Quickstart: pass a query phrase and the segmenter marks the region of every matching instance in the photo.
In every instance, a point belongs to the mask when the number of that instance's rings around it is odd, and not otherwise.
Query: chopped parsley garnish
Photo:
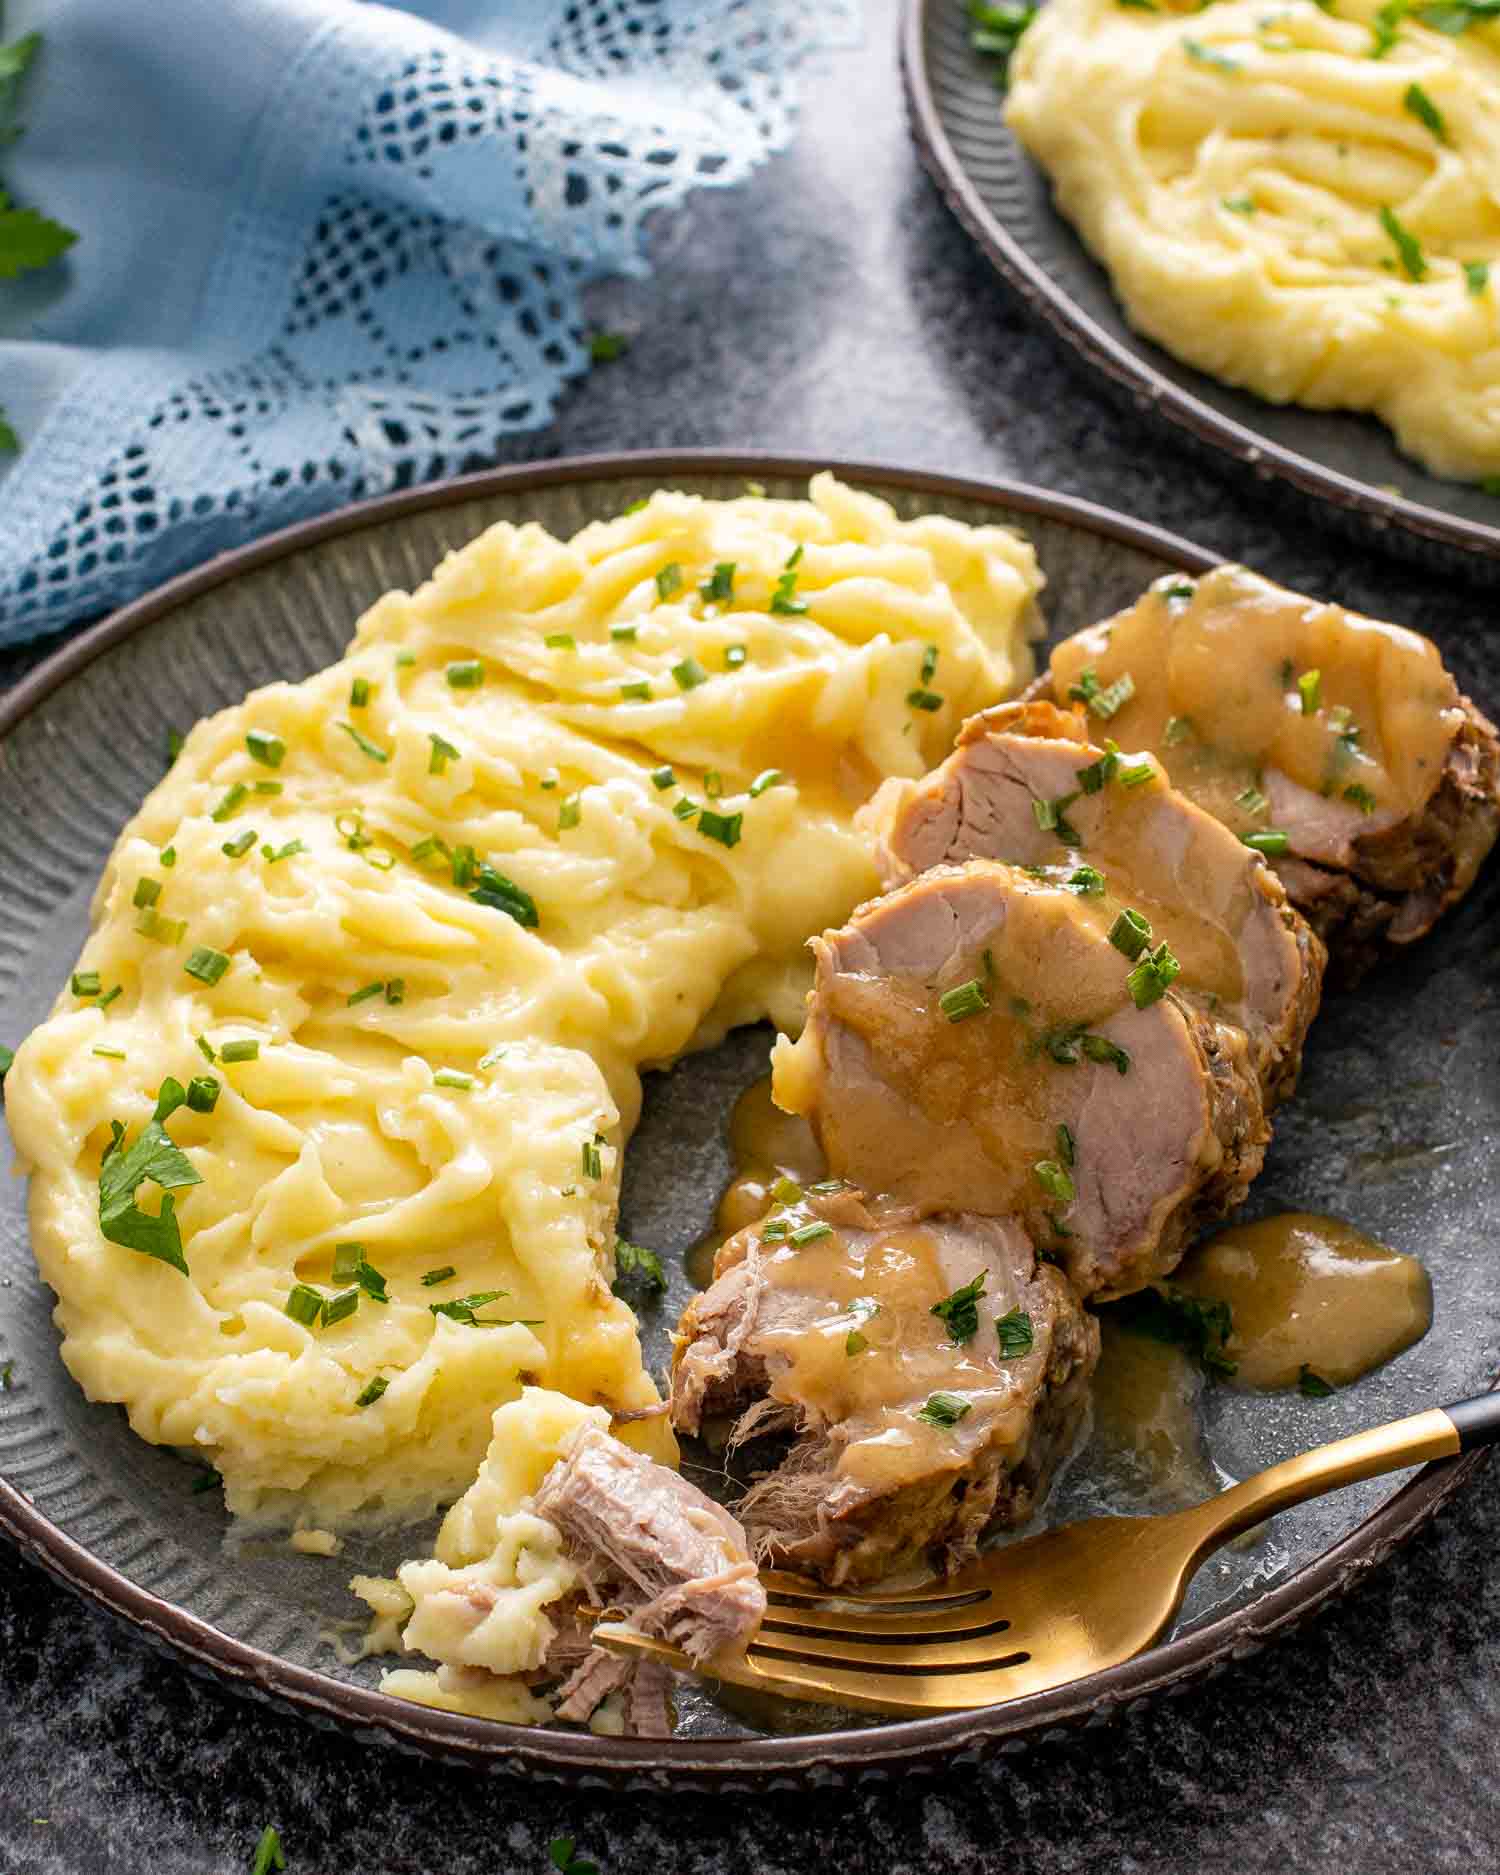
[[[1127,987],[1137,1009],[1147,1008],[1160,999],[1179,974],[1181,966],[1165,940],[1152,951],[1145,952],[1127,975]]]
[[[757,798],[769,789],[782,783],[785,778],[781,770],[771,768],[763,771],[751,782],[748,791],[751,798]]]
[[[1489,263],[1482,261],[1468,261],[1463,263],[1467,289],[1470,294],[1477,297],[1484,294],[1488,286],[1490,270]]]
[[[203,1114],[212,1113],[217,1105],[220,1092],[220,1084],[214,1076],[203,1075],[191,1077],[187,1085],[185,1103],[189,1110]]]
[[[464,1324],[482,1328],[499,1325],[514,1325],[509,1318],[480,1318],[475,1311],[509,1293],[501,1291],[479,1292],[460,1299],[429,1305],[429,1311],[435,1316],[442,1316]],[[519,1324],[529,1326],[540,1325],[533,1320]]]
[[[923,1406],[914,1416],[919,1420],[939,1428],[950,1428],[958,1424],[972,1409],[972,1402],[952,1393],[936,1392],[931,1394]]]
[[[733,600],[736,563],[716,563],[708,580],[701,583],[699,589],[700,596],[708,603],[727,603]]]
[[[236,782],[229,787],[211,812],[210,819],[219,824],[232,816],[249,794],[249,788],[243,782]]]
[[[978,1276],[931,1307],[930,1313],[944,1321],[952,1341],[957,1344],[967,1343],[977,1332],[979,1324],[978,1302],[984,1292],[988,1271],[983,1269]]]
[[[1418,120],[1441,142],[1447,143],[1448,139],[1445,121],[1441,113],[1421,85],[1414,81],[1408,85],[1402,100],[1404,109]]]
[[[682,569],[677,561],[666,563],[654,576],[658,599],[664,602],[681,590],[683,583]]]
[[[451,661],[445,668],[446,681],[453,689],[473,689],[483,686],[485,671],[482,660],[477,659]]]
[[[929,713],[934,713],[943,707],[945,700],[943,695],[924,688],[916,688],[907,693],[906,700],[909,707]]]
[[[1237,1371],[1237,1364],[1227,1359],[1223,1351],[1232,1332],[1231,1307],[1224,1301],[1203,1301],[1169,1284],[1149,1287],[1107,1307],[1106,1314],[1126,1329],[1182,1350],[1212,1378],[1229,1377]]]
[[[650,778],[654,787],[659,791],[664,791],[674,786],[676,779],[674,771],[670,765],[662,765],[652,772]]]
[[[741,643],[736,643],[725,648],[724,655],[724,663],[726,670],[737,670],[743,667],[746,662],[748,654],[747,646]]]
[[[390,757],[390,752],[376,744],[367,737],[354,725],[346,720],[340,719],[335,724],[348,735],[357,747],[367,758],[382,764],[388,763]]]
[[[424,1273],[420,1280],[423,1286],[436,1286],[453,1278],[456,1274],[456,1267],[450,1265],[430,1270]]]
[[[117,1121],[111,1121],[111,1140],[101,1159],[98,1187],[100,1233],[109,1241],[167,1263],[187,1276],[188,1272],[172,1192],[201,1183],[201,1177],[167,1133],[165,1123],[176,1110],[187,1103],[186,1089],[170,1076],[162,1082],[153,1116],[132,1146],[124,1146],[125,1128]],[[159,1213],[154,1216],[140,1209],[135,1198],[141,1185],[149,1180],[163,1190]]]
[[[273,1875],[273,1871],[283,1871],[286,1867],[286,1861],[278,1833],[274,1827],[267,1825],[259,1839],[250,1875]]]
[[[356,1398],[355,1403],[356,1408],[365,1408],[377,1402],[388,1389],[389,1382],[384,1376],[374,1376]]]
[[[1152,932],[1150,921],[1136,911],[1127,908],[1120,911],[1107,934],[1109,943],[1133,962],[1151,942]]]
[[[623,700],[650,700],[652,695],[651,688],[649,681],[635,681],[620,684],[621,696]]]
[[[245,739],[247,749],[252,758],[260,764],[274,769],[281,766],[286,753],[286,744],[281,737],[271,732],[252,729],[247,732]]]
[[[1184,50],[1192,61],[1226,73],[1237,73],[1242,69],[1239,62],[1206,46],[1195,38],[1185,38],[1182,42]]]
[[[671,667],[671,673],[679,688],[685,692],[700,686],[708,680],[708,674],[693,656],[689,655]]]
[[[1063,883],[1065,888],[1081,896],[1101,895],[1105,892],[1107,883],[1104,875],[1093,866],[1084,865],[1075,869]]]
[[[1004,1316],[997,1318],[995,1323],[1001,1358],[1008,1359],[1023,1356],[1032,1351],[1035,1341],[1032,1319],[1028,1313],[1018,1307],[1012,1309]]]
[[[1332,1397],[1336,1390],[1332,1384],[1312,1370],[1309,1365],[1304,1363],[1299,1369],[1298,1390],[1302,1396],[1310,1399],[1321,1400]]]
[[[616,1278],[613,1287],[614,1293],[619,1294],[622,1288],[634,1285],[649,1292],[664,1291],[667,1286],[667,1278],[659,1255],[650,1249],[617,1237],[615,1247]]]
[[[437,732],[429,732],[429,740],[431,747],[428,769],[429,774],[442,775],[450,761],[460,759],[460,751]]]
[[[577,827],[581,820],[581,792],[576,792],[564,798],[559,805],[558,824],[559,832],[570,830]]]
[[[358,1289],[378,1304],[387,1304],[390,1300],[385,1276],[367,1261],[364,1245],[358,1242],[344,1242],[335,1246],[331,1277],[335,1283],[353,1281]]]
[[[804,546],[799,544],[785,562],[783,571],[779,577],[770,599],[768,609],[772,615],[802,615],[808,612],[808,602],[796,597],[798,570],[804,554]]]
[[[701,810],[698,820],[698,831],[728,848],[734,847],[740,841],[743,823],[743,812],[724,815],[706,807]]]
[[[1061,1203],[1071,1203],[1076,1197],[1076,1188],[1072,1177],[1066,1167],[1054,1160],[1046,1159],[1035,1162],[1033,1171],[1044,1192],[1050,1197]]]
[[[938,996],[939,1008],[950,1023],[956,1023],[990,1008],[989,998],[978,978],[949,989]]]
[[[1379,212],[1381,226],[1396,248],[1402,269],[1410,280],[1418,283],[1426,277],[1427,267],[1419,241],[1404,225],[1389,205],[1382,205]]]
[[[564,632],[557,632],[544,635],[543,643],[546,648],[570,651],[577,650],[576,639],[573,634]]]
[[[1065,810],[1080,797],[1081,789],[1052,800],[1044,800],[1033,796],[1031,805],[1037,826],[1042,831],[1052,831],[1067,846],[1075,848],[1082,846],[1081,837],[1066,817]]]
[[[1343,798],[1359,808],[1362,813],[1367,815],[1375,812],[1377,805],[1375,796],[1367,789],[1359,784],[1353,784],[1343,789]]]
[[[257,1060],[260,1053],[260,1040],[253,1038],[247,1038],[224,1042],[220,1047],[220,1059],[226,1065]]]
[[[525,928],[536,928],[539,923],[538,909],[532,896],[486,861],[477,867],[477,885],[470,893],[471,899],[484,906],[501,911]]]
[[[820,1220],[811,1222],[789,1232],[788,1240],[793,1246],[801,1247],[833,1234],[833,1226]]]
[[[230,965],[230,959],[226,954],[206,946],[199,946],[192,951],[186,959],[183,966],[185,972],[209,986],[214,986],[221,980]]]
[[[1317,669],[1310,669],[1297,678],[1296,687],[1299,695],[1302,715],[1315,715],[1319,706],[1321,686],[1321,671]]]
[[[73,972],[70,981],[71,992],[75,997],[86,998],[97,996],[102,988],[100,975],[96,972]]]
[[[1276,857],[1286,853],[1290,846],[1290,837],[1285,831],[1275,829],[1240,834],[1242,844],[1268,857]]]

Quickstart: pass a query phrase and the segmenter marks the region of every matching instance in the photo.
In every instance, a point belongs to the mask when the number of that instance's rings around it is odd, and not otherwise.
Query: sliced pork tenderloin
[[[1042,1263],[1014,1220],[928,1215],[847,1189],[810,1192],[728,1240],[719,1252],[714,1283],[685,1313],[679,1334],[672,1392],[673,1421],[682,1432],[701,1433],[706,1419],[731,1417],[734,1444],[778,1432],[792,1439],[782,1461],[757,1481],[736,1508],[759,1555],[837,1586],[866,1583],[911,1566],[959,1567],[974,1555],[983,1531],[1028,1518],[1072,1444],[1087,1405],[1087,1384],[1098,1355],[1098,1331],[1057,1270]]]
[[[1105,1299],[1143,1286],[1173,1268],[1194,1234],[1240,1202],[1261,1165],[1270,1131],[1245,1031],[1175,996],[1159,953],[1148,949],[1133,965],[1110,941],[1077,891],[991,860],[937,868],[858,910],[848,925],[815,941],[815,982],[801,1039],[776,1044],[773,1085],[778,1104],[810,1120],[834,1175],[928,1213],[955,1211],[1018,1220],[1030,1238],[1059,1260],[1081,1297]]]
[[[989,710],[966,723],[954,753],[925,779],[887,781],[865,814],[886,884],[904,883],[932,866],[985,857],[1037,869],[1077,891],[1097,927],[1107,932],[1127,907],[1145,917],[1182,965],[1176,992],[1247,1032],[1268,1109],[1291,1093],[1299,1071],[1305,1034],[1318,1006],[1325,952],[1260,856],[1166,782],[1162,768],[1148,753],[1122,753],[1092,740],[1083,712],[1039,701]]]
[[[1157,581],[1135,605],[1057,646],[1039,693],[1088,707],[1096,734],[1109,733],[1124,747],[1151,749],[1169,770],[1174,785],[1237,834],[1258,839],[1293,901],[1330,948],[1338,981],[1353,982],[1382,952],[1417,941],[1467,891],[1500,832],[1500,735],[1445,670],[1435,645],[1417,633],[1290,592],[1237,566],[1223,566],[1195,581],[1179,576]]]

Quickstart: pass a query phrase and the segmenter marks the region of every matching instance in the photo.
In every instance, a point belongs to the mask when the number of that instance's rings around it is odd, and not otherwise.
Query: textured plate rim
[[[198,1672],[329,1726],[352,1728],[448,1761],[547,1780],[668,1790],[840,1784],[881,1779],[903,1770],[945,1768],[1061,1730],[1104,1723],[1121,1710],[1162,1692],[1185,1690],[1299,1624],[1386,1559],[1476,1474],[1489,1454],[1430,1464],[1336,1544],[1246,1606],[1129,1661],[1058,1689],[983,1709],[856,1730],[753,1739],[640,1741],[511,1725],[429,1709],[288,1661],[237,1639],[132,1582],[54,1524],[25,1494],[0,1477],[0,1530],[48,1573]],[[194,597],[320,541],[426,509],[589,481],[705,475],[806,477],[826,468],[853,482],[993,505],[1012,513],[1062,522],[1203,572],[1216,558],[1171,533],[1091,503],[1011,482],[953,477],[872,461],[788,457],[768,452],[655,450],[592,455],[492,470],[383,496],[300,523],[215,558],[125,606],[52,654],[0,701],[0,738],[94,659]]]
[[[900,60],[908,120],[920,160],[951,210],[999,273],[1019,292],[1032,314],[1042,319],[1093,367],[1100,370],[1180,428],[1252,469],[1261,480],[1281,480],[1333,506],[1461,551],[1474,559],[1500,559],[1500,527],[1467,519],[1390,492],[1326,466],[1216,410],[1104,328],[1041,268],[994,214],[970,178],[949,137],[931,82],[926,55],[928,28],[939,7],[955,5],[959,0],[903,0],[899,31]]]

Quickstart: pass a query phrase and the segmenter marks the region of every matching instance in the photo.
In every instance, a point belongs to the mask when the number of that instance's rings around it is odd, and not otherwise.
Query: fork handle
[[[1246,1480],[1182,1515],[1197,1527],[1198,1559],[1281,1510],[1343,1486],[1429,1461],[1456,1456],[1500,1440],[1500,1393],[1492,1393],[1376,1427],[1301,1454]]]

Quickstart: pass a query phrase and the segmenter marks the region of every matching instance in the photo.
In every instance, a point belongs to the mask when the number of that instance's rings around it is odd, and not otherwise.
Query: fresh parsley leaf
[[[113,1137],[101,1161],[99,1180],[99,1216],[101,1233],[107,1240],[168,1263],[185,1275],[189,1274],[171,1192],[203,1182],[200,1176],[165,1130],[165,1120],[187,1101],[186,1089],[170,1077],[162,1083],[155,1113],[132,1147],[124,1148],[125,1129],[117,1122],[111,1123]],[[163,1189],[160,1213],[154,1217],[140,1209],[135,1201],[140,1185],[149,1180]]]
[[[973,1338],[979,1327],[978,1301],[984,1292],[988,1271],[983,1269],[978,1276],[931,1307],[930,1313],[942,1319],[947,1326],[951,1340],[957,1344],[963,1344]]]

